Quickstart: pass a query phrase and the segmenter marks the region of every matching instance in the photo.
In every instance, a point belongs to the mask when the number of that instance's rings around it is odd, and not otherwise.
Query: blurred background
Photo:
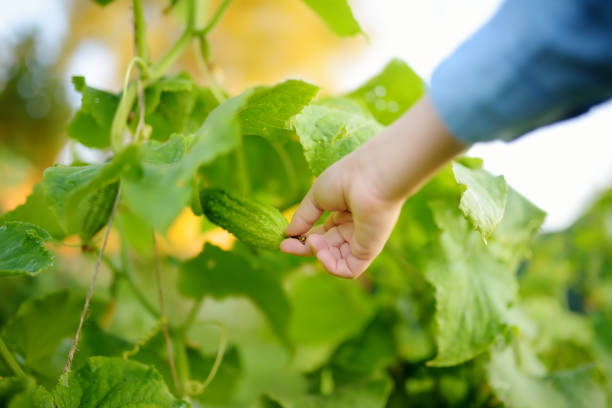
[[[403,59],[427,80],[439,62],[492,15],[500,4],[500,0],[383,0],[353,0],[350,5],[369,38],[338,39],[302,2],[281,0],[241,0],[232,3],[226,15],[210,37],[216,77],[232,95],[256,83],[273,83],[289,77],[302,78],[321,86],[328,93],[350,90],[377,72],[394,56]],[[116,92],[120,90],[124,71],[133,51],[128,0],[120,0],[104,8],[85,0],[0,0],[0,186],[0,213],[9,210],[23,202],[44,168],[56,161],[65,162],[75,150],[84,158],[91,153],[81,146],[66,142],[65,125],[80,103],[80,96],[71,88],[70,77],[83,74],[91,86]],[[549,214],[543,228],[550,231],[564,228],[571,224],[599,193],[612,184],[612,103],[607,103],[577,119],[543,129],[510,144],[494,143],[474,146],[468,154],[484,158],[486,169],[504,175],[509,183]],[[149,29],[148,36],[154,58],[162,53],[180,34],[180,13],[162,14],[167,1],[146,1],[146,17]],[[193,56],[188,51],[178,66],[200,79]]]

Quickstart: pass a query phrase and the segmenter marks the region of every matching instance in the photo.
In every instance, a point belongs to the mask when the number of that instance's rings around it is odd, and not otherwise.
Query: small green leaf
[[[118,358],[100,357],[91,357],[84,366],[76,371],[68,373],[62,376],[54,392],[54,399],[58,408],[72,408],[105,407],[114,408],[127,407],[186,408],[190,406],[185,402],[179,401],[169,391],[161,376],[154,368],[136,362]]]
[[[364,104],[377,121],[386,126],[398,119],[401,115],[424,95],[426,87],[424,81],[405,63],[398,59],[392,59],[380,73],[370,79],[364,84],[355,90],[345,96]]]
[[[568,408],[603,408],[607,406],[605,394],[596,380],[597,370],[592,366],[586,366],[570,371],[547,373],[521,366],[511,347],[493,353],[487,369],[490,383],[499,399],[507,406],[513,408],[539,408],[543,407]]]
[[[84,77],[73,77],[73,83],[76,90],[82,94],[82,105],[80,109],[69,124],[67,130],[69,136],[86,146],[102,149],[110,146],[110,130],[112,121],[120,99],[114,94],[86,86]],[[99,4],[108,4],[103,2]]]
[[[512,270],[489,253],[479,234],[471,230],[467,222],[457,209],[445,202],[430,203],[436,223],[441,230],[438,244],[430,255],[426,267],[426,279],[435,287],[436,309],[435,318],[438,326],[437,337],[438,355],[429,364],[439,366],[456,365],[468,360],[485,351],[494,340],[507,326],[509,305],[515,300],[517,289],[517,282]]]
[[[314,11],[318,14],[329,27],[333,31],[340,36],[351,36],[362,33],[362,30],[358,23],[355,19],[349,6],[347,0],[301,0],[306,4]]]
[[[0,276],[15,275],[26,275],[33,276],[53,265],[55,257],[44,247],[44,242],[50,240],[51,236],[43,229],[35,225],[27,223],[10,221],[0,226]]]
[[[265,138],[273,142],[284,142],[294,133],[290,121],[292,117],[301,112],[303,108],[311,102],[318,92],[319,88],[306,82],[295,80],[289,80],[275,86],[257,88],[239,114],[243,135],[257,135]]]
[[[465,186],[466,188],[462,195],[459,206],[464,215],[470,219],[476,229],[480,231],[485,241],[486,241],[503,218],[508,194],[508,187],[503,176],[499,176],[495,177],[483,169],[470,169],[458,163],[453,163],[452,168],[458,183]]]
[[[382,126],[375,120],[358,104],[352,100],[340,98],[331,98],[316,102],[304,108],[302,112],[294,117],[293,122],[303,148],[305,156],[314,174],[318,175],[333,163],[354,150],[366,141],[382,130]]]
[[[272,327],[282,340],[287,340],[287,331],[289,319],[290,307],[288,300],[281,286],[280,280],[269,271],[255,269],[242,257],[233,253],[224,251],[207,243],[200,254],[182,264],[180,269],[181,273],[178,283],[179,290],[183,295],[194,298],[198,298],[208,295],[218,299],[222,299],[231,296],[242,296],[246,297],[259,307],[268,319]]]
[[[163,77],[152,84],[147,88],[145,93],[146,109],[145,122],[152,127],[151,139],[165,141],[172,133],[188,133],[196,131],[202,124],[207,116],[218,104],[215,98],[209,89],[198,86],[187,74],[182,73],[172,77]],[[134,121],[133,126],[137,126],[137,121]]]

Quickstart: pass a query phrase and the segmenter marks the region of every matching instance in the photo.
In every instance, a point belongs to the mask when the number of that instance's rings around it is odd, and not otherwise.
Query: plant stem
[[[163,291],[163,285],[161,279],[161,275],[159,263],[159,259],[155,236],[153,232],[152,237],[153,241],[154,259],[156,278],[160,307],[160,316],[162,323],[162,329],[165,341],[168,357],[170,367],[176,392],[179,397],[183,395],[181,384],[178,378],[174,356],[174,352],[168,329],[167,319]]]
[[[204,36],[211,31],[218,22],[221,17],[231,2],[233,0],[223,0],[217,9],[208,23],[199,33]]]
[[[199,310],[203,302],[203,297],[199,297],[199,298],[195,300],[185,320],[178,330],[183,336],[192,325],[195,321]]]
[[[8,368],[12,371],[15,376],[24,378],[25,374],[19,364],[14,357],[6,345],[3,339],[0,336],[0,356]]]
[[[122,188],[121,181],[120,183],[115,200],[105,233],[104,238],[94,270],[85,302],[80,318],[79,323],[73,342],[72,346],[69,352],[66,364],[64,368],[64,373],[67,373],[70,369],[79,340],[81,332],[92,296],[98,271],[101,264],[110,233],[115,214],[116,214]]]
[[[134,26],[135,41],[136,51],[137,55],[145,61],[149,61],[149,54],[147,41],[146,36],[146,24],[143,11],[142,0],[133,0]]]
[[[162,76],[183,52],[190,43],[193,37],[193,30],[187,28],[181,35],[171,48],[162,56],[158,62],[154,64],[151,70],[151,75],[152,79],[157,79]]]
[[[241,139],[239,145],[235,149],[233,154],[236,161],[237,173],[238,182],[241,193],[247,196],[250,195],[251,188],[246,159],[244,152],[243,138],[241,135]]]

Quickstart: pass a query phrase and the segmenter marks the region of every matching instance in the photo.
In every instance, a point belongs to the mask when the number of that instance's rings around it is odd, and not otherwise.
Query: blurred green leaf
[[[549,373],[531,372],[525,367],[521,367],[510,347],[504,350],[493,353],[488,368],[489,381],[496,394],[508,407],[525,408],[557,407],[562,408],[604,408],[606,404],[605,395],[596,380],[596,371],[591,365],[570,371]]]
[[[82,94],[82,104],[81,108],[75,115],[69,124],[67,130],[69,136],[86,146],[102,149],[110,147],[110,130],[112,121],[120,99],[114,94],[93,88],[86,85],[84,77],[78,76],[74,76],[73,81],[76,90]]]
[[[281,339],[287,341],[287,327],[289,322],[290,308],[289,303],[278,278],[273,272],[255,269],[243,258],[233,253],[224,251],[207,243],[198,256],[187,261],[181,265],[178,286],[181,293],[186,296],[196,299],[208,295],[220,300],[230,296],[243,296],[247,298],[260,308],[269,321],[274,330]]]
[[[51,236],[43,229],[35,225],[27,223],[10,221],[0,226],[0,276],[15,275],[35,275],[54,264],[55,257],[44,247],[44,242],[50,240]]]
[[[316,102],[304,108],[302,112],[294,117],[293,122],[303,148],[305,156],[314,174],[318,175],[333,163],[354,150],[381,130],[382,126],[375,120],[358,104],[352,100],[340,98],[328,98]]]
[[[282,408],[351,408],[355,407],[366,408],[382,408],[386,406],[386,402],[391,389],[391,382],[387,379],[378,379],[354,383],[337,388],[330,395],[303,395],[292,397],[281,397],[273,396],[272,399],[279,403]]]
[[[362,30],[358,23],[355,19],[349,6],[347,0],[301,0],[306,4],[321,17],[321,18],[329,27],[333,31],[340,36],[351,36],[362,33]]]
[[[54,399],[58,408],[69,408],[103,406],[113,407],[142,406],[177,408],[188,407],[188,403],[177,400],[169,391],[161,376],[154,368],[135,362],[118,358],[98,357],[91,357],[84,366],[77,370],[66,374],[62,376],[54,392]]]
[[[257,135],[274,142],[284,143],[294,133],[290,121],[292,117],[301,112],[304,107],[309,104],[318,92],[319,88],[303,81],[295,80],[289,80],[274,86],[256,88],[246,104],[240,112],[239,117],[243,135]]]
[[[346,95],[347,97],[355,100],[363,104],[376,119],[380,123],[386,126],[398,119],[401,115],[424,95],[426,86],[423,80],[404,62],[398,59],[393,59],[386,65],[382,71],[355,90]]]

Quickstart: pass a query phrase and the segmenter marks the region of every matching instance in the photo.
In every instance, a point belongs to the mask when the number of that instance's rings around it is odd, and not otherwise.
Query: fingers
[[[288,236],[295,236],[304,234],[310,230],[317,220],[321,217],[323,210],[317,206],[314,200],[314,194],[312,188],[304,198],[295,213],[291,221],[285,231]]]
[[[360,275],[367,267],[372,259],[361,259],[355,256],[351,250],[350,244],[345,237],[348,233],[351,237],[353,232],[348,229],[343,233],[341,228],[332,228],[323,235],[317,234],[310,234],[307,240],[307,243],[327,271],[336,276],[346,278],[354,278]]]

